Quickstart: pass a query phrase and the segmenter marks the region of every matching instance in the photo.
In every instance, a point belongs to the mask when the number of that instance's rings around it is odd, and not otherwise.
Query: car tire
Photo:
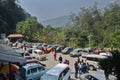
[[[90,65],[89,68],[91,71],[95,70],[95,67],[92,65]]]

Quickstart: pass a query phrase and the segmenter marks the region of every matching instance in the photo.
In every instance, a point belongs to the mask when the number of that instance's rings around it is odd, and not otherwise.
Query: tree
[[[42,31],[43,27],[40,23],[38,23],[36,19],[32,18],[31,18],[29,19],[28,19],[24,21],[18,22],[16,26],[16,29],[17,33],[21,33],[28,37],[29,42],[30,41],[33,41],[36,33],[39,33],[37,32]],[[35,37],[35,39],[36,39],[36,38]]]
[[[25,20],[27,18],[31,17],[30,14],[29,14],[22,9],[17,3],[16,0],[0,0],[0,24],[1,22],[0,27],[0,33],[7,33],[5,34],[15,33],[16,29],[15,31],[16,27],[16,23],[20,21]]]
[[[117,80],[120,80],[120,65],[119,61],[120,57],[120,51],[116,50],[112,51],[111,50],[112,56],[109,57],[100,61],[99,64],[104,71],[105,73],[106,79],[108,79],[109,74],[111,74],[113,72],[116,74]]]
[[[112,48],[120,48],[120,28],[119,28],[114,31],[116,32],[111,33],[110,40],[109,42]]]

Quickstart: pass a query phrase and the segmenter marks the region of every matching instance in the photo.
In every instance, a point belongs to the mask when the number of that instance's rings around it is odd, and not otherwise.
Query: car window
[[[63,78],[67,73],[70,69],[69,68],[68,66],[59,76],[59,79],[57,80],[62,80]]]
[[[38,52],[34,51],[35,54],[38,54],[36,53]]]
[[[30,74],[30,70],[28,70],[27,72],[28,76]]]
[[[32,74],[33,73],[36,73],[37,72],[37,68],[34,68],[30,70]]]
[[[69,70],[68,66],[63,72],[64,76],[66,75]]]
[[[46,69],[43,68],[45,67],[39,67],[37,68],[39,72]]]
[[[62,80],[63,78],[63,74],[62,72],[59,76],[58,80]]]
[[[43,54],[43,52],[38,52],[38,54]]]

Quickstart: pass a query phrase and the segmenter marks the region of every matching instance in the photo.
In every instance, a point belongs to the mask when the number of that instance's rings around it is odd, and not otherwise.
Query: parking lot
[[[58,59],[61,54],[62,57],[64,62],[65,59],[68,59],[70,62],[69,67],[70,65],[71,73],[71,80],[79,80],[81,79],[79,78],[76,79],[74,76],[75,71],[74,68],[74,64],[77,59],[77,58],[70,57],[69,55],[64,55],[60,53],[57,53],[57,61],[54,60],[54,55],[55,54],[51,53],[47,55],[47,59],[45,61],[41,61],[46,64],[48,69],[55,65],[59,63]],[[90,71],[90,73],[99,77],[101,78],[98,80],[105,80],[105,78],[104,74],[102,70],[98,70],[96,71]]]

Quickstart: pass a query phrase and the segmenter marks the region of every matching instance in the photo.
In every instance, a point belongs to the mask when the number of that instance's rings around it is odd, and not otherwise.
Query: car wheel
[[[92,70],[94,70],[95,69],[93,65],[90,65],[89,69]]]

